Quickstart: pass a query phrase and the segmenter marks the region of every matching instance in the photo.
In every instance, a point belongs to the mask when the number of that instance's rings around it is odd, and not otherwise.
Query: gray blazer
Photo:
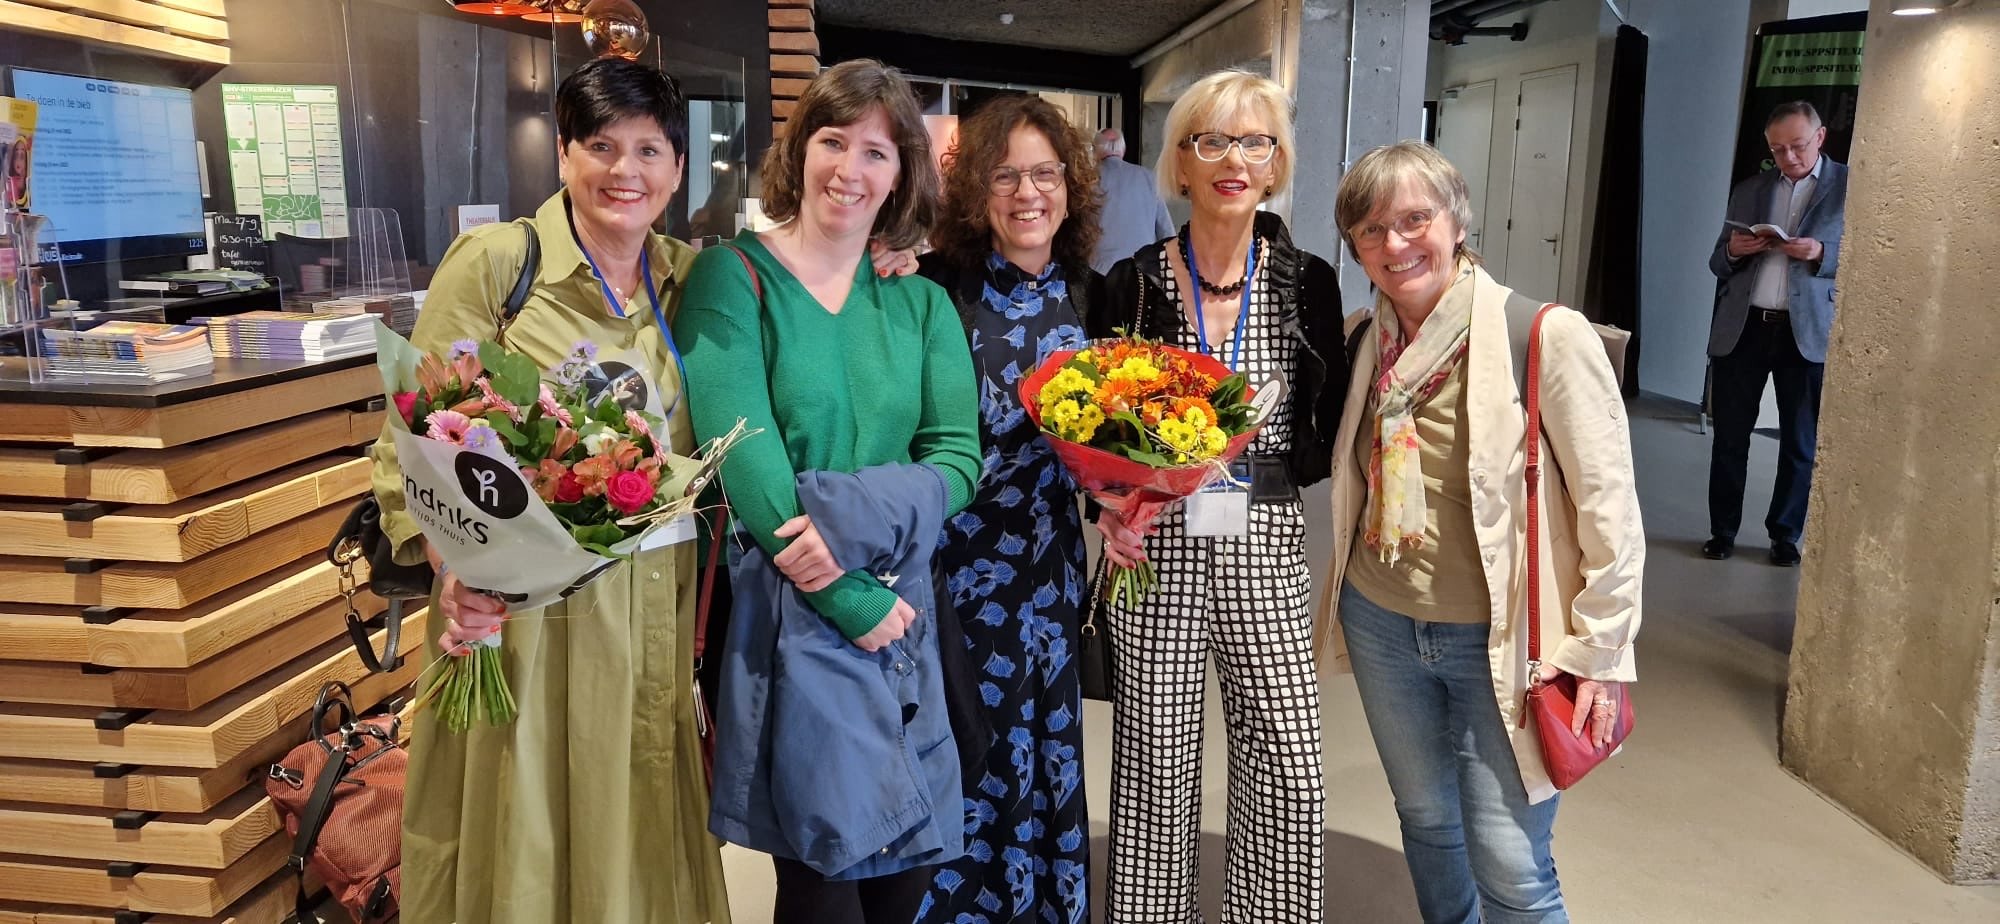
[[[1817,265],[1794,260],[1788,263],[1787,297],[1792,331],[1800,354],[1809,361],[1824,363],[1835,306],[1836,277],[1844,220],[1848,168],[1825,157],[1813,196],[1802,214],[1797,234],[1812,238],[1823,244],[1824,252]],[[1727,254],[1728,227],[1719,236],[1710,259],[1710,268],[1720,280],[1708,351],[1711,357],[1725,356],[1734,350],[1751,310],[1750,302],[1756,282],[1757,257],[1733,260]],[[1780,175],[1774,167],[1741,182],[1731,193],[1725,217],[1747,224],[1770,223],[1782,225],[1784,216],[1771,215],[1772,190]]]
[[[1106,274],[1116,262],[1131,256],[1140,249],[1176,233],[1165,205],[1158,192],[1154,174],[1147,168],[1116,158],[1100,161],[1100,185],[1104,193],[1104,203],[1100,219],[1101,235],[1091,262],[1093,270]]]

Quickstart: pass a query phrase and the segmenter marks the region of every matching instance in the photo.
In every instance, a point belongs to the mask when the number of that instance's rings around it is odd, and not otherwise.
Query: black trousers
[[[1729,355],[1713,358],[1711,391],[1715,426],[1708,491],[1712,536],[1734,541],[1741,524],[1749,449],[1767,379],[1774,381],[1780,421],[1779,458],[1771,503],[1765,523],[1771,541],[1798,543],[1802,537],[1815,458],[1816,434],[1825,364],[1808,361],[1799,353],[1787,313],[1752,308],[1736,347]]]
[[[911,924],[931,883],[934,868],[926,866],[891,875],[859,880],[829,881],[806,865],[789,859],[775,858],[776,884],[773,924]]]

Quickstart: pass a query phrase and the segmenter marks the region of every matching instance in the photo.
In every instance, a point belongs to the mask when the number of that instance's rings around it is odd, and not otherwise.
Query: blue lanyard
[[[1239,364],[1247,327],[1247,320],[1251,307],[1251,292],[1257,259],[1258,244],[1254,236],[1246,260],[1239,315],[1236,325],[1231,358],[1227,366],[1233,373]],[[1205,332],[1205,321],[1202,311],[1201,279],[1190,240],[1183,239],[1183,252],[1191,278],[1196,330],[1200,349],[1204,354],[1214,356],[1209,346]]]
[[[650,270],[650,255],[648,250],[642,248],[641,255],[642,284],[650,298],[656,323],[672,356],[680,379],[677,390],[674,405],[665,410],[669,420],[681,401],[686,388],[686,378],[683,359],[669,328]],[[588,250],[578,241],[579,246],[599,283],[607,304],[614,315],[621,318],[626,317],[620,302]]]

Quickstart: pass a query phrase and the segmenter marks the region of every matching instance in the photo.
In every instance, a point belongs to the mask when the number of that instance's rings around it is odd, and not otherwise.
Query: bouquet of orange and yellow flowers
[[[1231,478],[1227,465],[1240,455],[1260,430],[1270,402],[1259,401],[1243,375],[1231,373],[1218,359],[1133,336],[1095,341],[1083,350],[1055,352],[1018,386],[1022,403],[1073,477],[1098,503],[1116,512],[1133,528],[1143,530],[1168,506],[1190,496],[1217,479]],[[1111,601],[1130,608],[1158,583],[1149,561],[1134,569],[1111,567]]]

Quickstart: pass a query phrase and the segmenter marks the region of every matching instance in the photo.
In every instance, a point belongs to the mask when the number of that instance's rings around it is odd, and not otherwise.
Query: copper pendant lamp
[[[538,9],[521,17],[526,21],[553,24],[573,24],[582,22],[584,8],[589,0],[539,0]]]
[[[537,12],[539,8],[536,3],[526,0],[447,0],[456,11],[466,13],[500,16],[520,16]]]

